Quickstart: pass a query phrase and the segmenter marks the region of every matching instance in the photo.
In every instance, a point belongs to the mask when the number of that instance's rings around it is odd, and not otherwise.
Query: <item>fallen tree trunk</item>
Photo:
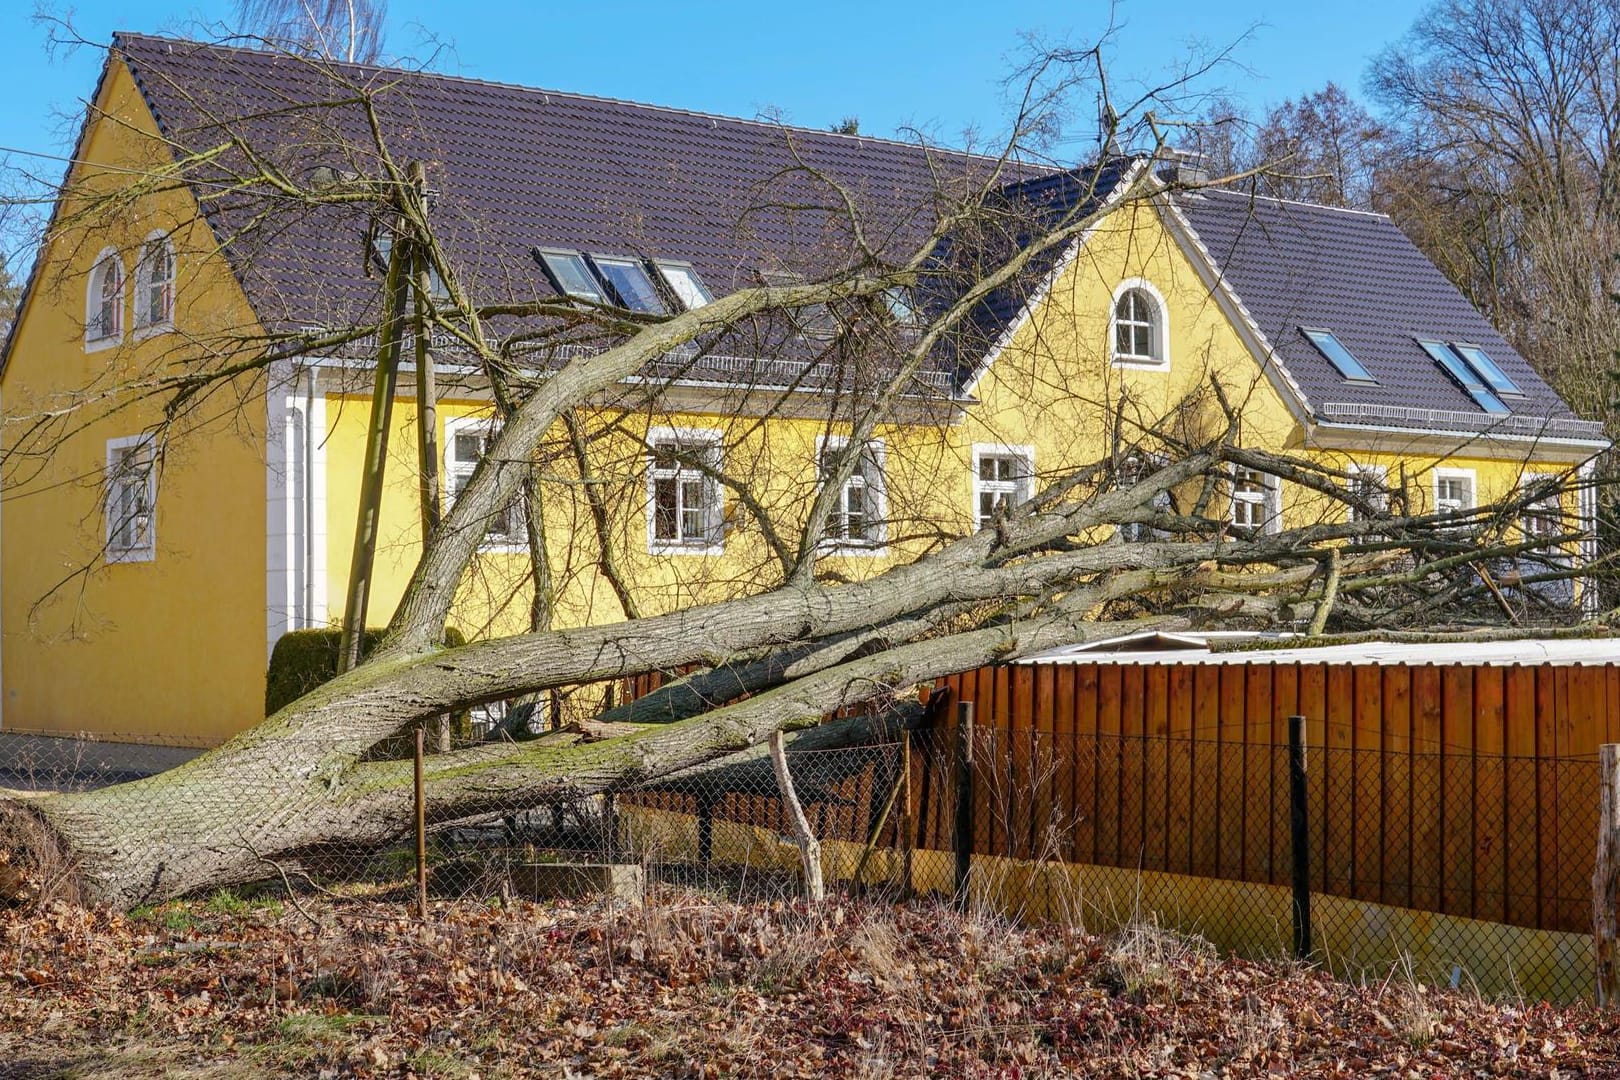
[[[329,769],[308,767],[319,747],[303,747],[295,737],[267,738],[257,729],[239,741],[158,776],[95,791],[8,799],[0,808],[55,847],[54,857],[74,865],[83,898],[124,908],[268,876],[277,860],[293,860],[315,846],[337,842],[361,845],[386,843],[408,829],[414,809],[411,761],[348,762]],[[726,707],[615,738],[587,742],[566,735],[527,743],[483,744],[427,760],[428,820],[449,821],[623,789],[755,746],[778,730],[811,727],[841,708],[891,697],[918,683],[983,663],[1119,632],[1119,626],[1085,621],[1095,604],[1141,585],[1123,574],[1104,586],[1080,591],[1055,613],[1036,619],[916,642],[835,666]],[[1182,619],[1163,617],[1151,625],[1185,625]]]

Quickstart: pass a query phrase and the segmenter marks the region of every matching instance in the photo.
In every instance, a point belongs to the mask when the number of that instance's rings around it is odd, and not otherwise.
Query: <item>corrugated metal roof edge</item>
[[[1258,649],[1202,652],[1179,649],[1104,652],[1075,650],[1059,650],[1010,662],[1016,665],[1033,665],[1090,663],[1124,665],[1268,665],[1306,663],[1349,665],[1511,666],[1515,665],[1590,666],[1620,664],[1620,636],[1559,639],[1456,640],[1430,643],[1406,642],[1363,642],[1351,644],[1300,645]]]

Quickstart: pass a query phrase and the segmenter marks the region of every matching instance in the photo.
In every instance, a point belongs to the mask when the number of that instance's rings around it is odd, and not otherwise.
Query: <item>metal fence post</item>
[[[969,885],[975,826],[974,818],[973,793],[974,703],[963,701],[958,705],[956,798],[955,817],[955,899],[959,907],[966,908],[969,902]]]
[[[414,764],[414,826],[416,877],[416,905],[418,918],[426,920],[427,911],[427,866],[425,836],[424,738],[424,728],[419,724],[415,731]]]
[[[1313,951],[1312,943],[1306,765],[1305,752],[1305,717],[1296,715],[1289,718],[1290,821],[1292,837],[1292,858],[1294,955],[1301,960],[1309,959]]]
[[[910,897],[913,886],[913,851],[915,832],[911,775],[912,768],[911,743],[911,733],[908,728],[902,732],[901,755],[902,783],[902,814],[900,828],[901,834],[900,839],[902,850],[902,896]]]
[[[1620,902],[1620,804],[1620,744],[1603,744],[1599,749],[1600,822],[1592,886],[1596,1005],[1606,1008],[1614,1007],[1620,995],[1620,971],[1617,967],[1617,939],[1620,935],[1620,913],[1616,910]]]

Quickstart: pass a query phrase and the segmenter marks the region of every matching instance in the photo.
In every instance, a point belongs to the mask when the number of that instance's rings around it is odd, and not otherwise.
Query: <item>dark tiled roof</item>
[[[851,193],[867,233],[888,256],[899,256],[930,227],[941,187],[990,170],[989,159],[888,140],[838,134],[418,72],[327,64],[261,51],[120,33],[115,41],[167,137],[188,149],[214,146],[229,132],[239,133],[300,182],[317,163],[378,175],[364,114],[352,103],[311,111],[310,103],[340,100],[344,79],[374,92],[395,161],[426,161],[438,231],[460,276],[477,283],[479,299],[520,302],[554,294],[530,254],[536,245],[689,260],[717,294],[759,281],[761,270],[784,267],[812,275],[837,268],[851,248],[838,212],[804,209],[811,204],[837,208],[838,198],[808,170],[833,178]],[[351,209],[314,211],[289,201],[280,217],[263,194],[207,207],[260,318],[269,326],[342,325],[378,309],[380,281],[361,272],[364,218]],[[245,234],[241,226],[269,203],[273,212]],[[935,374],[949,380],[945,362]]]
[[[966,250],[965,266],[953,267],[958,255],[957,246],[947,242],[940,253],[939,264],[970,274],[972,263],[986,256],[1008,257],[1043,231],[1090,212],[1111,197],[1131,176],[1138,159],[1118,155],[1101,164],[1019,180],[1004,186],[982,219],[1000,234],[992,237],[977,236],[961,247]],[[958,392],[971,385],[989,357],[1072,245],[1060,245],[1039,252],[1016,278],[994,291],[973,312],[961,332],[950,340]],[[933,304],[939,308],[950,300],[950,288],[960,286],[960,279],[946,272],[944,288]]]
[[[1601,438],[1600,425],[1576,422],[1572,411],[1442,273],[1386,216],[1258,197],[1231,191],[1210,191],[1197,196],[1175,195],[1175,204],[1304,395],[1317,420],[1411,428],[1504,430],[1517,434]],[[1505,421],[1486,414],[1418,345],[1418,338],[1479,344],[1525,394],[1506,400],[1515,415]],[[1300,327],[1330,329],[1376,380],[1377,385],[1349,382],[1300,334]]]

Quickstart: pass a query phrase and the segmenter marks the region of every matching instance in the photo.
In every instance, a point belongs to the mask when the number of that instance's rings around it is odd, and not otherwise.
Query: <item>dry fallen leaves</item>
[[[595,905],[442,903],[422,925],[394,906],[362,900],[313,906],[318,927],[272,903],[220,912],[198,901],[131,916],[65,907],[0,917],[0,1062],[36,1062],[42,1074],[118,1046],[168,1056],[167,1075],[250,1075],[256,1072],[336,1077],[517,1076],[894,1076],[1411,1077],[1620,1075],[1620,1023],[1590,1009],[1496,1005],[1395,980],[1382,986],[1354,986],[1299,968],[1218,959],[1211,951],[1144,930],[1107,941],[1077,933],[1013,927],[932,906],[727,904],[699,894],[668,891],[643,908],[609,911]]]

